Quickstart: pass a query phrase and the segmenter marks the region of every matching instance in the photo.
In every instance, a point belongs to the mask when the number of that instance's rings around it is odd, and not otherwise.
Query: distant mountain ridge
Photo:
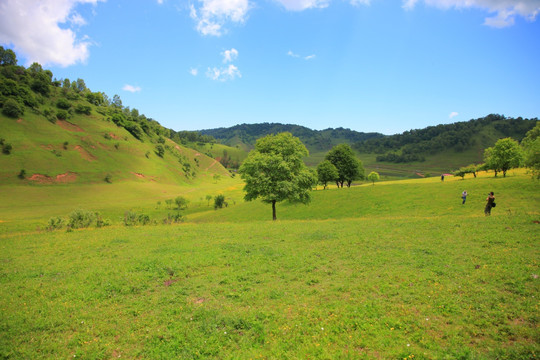
[[[342,143],[352,144],[370,139],[381,138],[386,136],[380,133],[368,133],[360,132],[340,127],[338,128],[330,128],[323,130],[313,130],[303,126],[290,124],[272,123],[244,124],[246,123],[226,128],[222,127],[220,128],[200,130],[198,132],[202,134],[211,136],[225,145],[241,148],[248,151],[253,147],[257,139],[266,135],[284,132],[289,132],[300,139],[306,146],[310,152],[318,152],[331,149],[335,145]]]

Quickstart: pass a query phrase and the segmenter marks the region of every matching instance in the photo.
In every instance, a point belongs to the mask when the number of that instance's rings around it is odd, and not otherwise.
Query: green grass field
[[[0,292],[0,359],[84,358],[88,359],[535,359],[540,350],[539,313],[539,258],[540,184],[516,169],[505,178],[484,174],[480,178],[402,180],[360,185],[347,189],[316,190],[311,205],[277,204],[277,221],[272,223],[270,206],[259,201],[244,203],[239,178],[201,182],[199,187],[161,185],[149,182],[125,182],[114,184],[0,186]],[[182,224],[123,227],[120,219],[126,210],[144,212],[157,221],[172,210],[156,203],[182,194],[191,201]],[[100,212],[110,219],[112,225],[97,229],[42,231],[50,216],[66,216],[77,207]],[[225,194],[230,206],[219,210],[209,207],[204,195]],[[483,215],[486,192],[495,191],[497,205],[490,218]],[[465,189],[471,194],[462,206],[460,194]]]

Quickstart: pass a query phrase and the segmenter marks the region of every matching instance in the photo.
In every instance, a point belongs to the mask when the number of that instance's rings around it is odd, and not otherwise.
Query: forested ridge
[[[382,137],[385,135],[378,133],[365,133],[343,128],[330,128],[323,130],[313,130],[303,126],[289,124],[271,123],[260,123],[258,124],[242,124],[227,128],[222,128],[199,130],[201,134],[209,135],[226,145],[233,146],[238,146],[248,150],[253,148],[256,140],[267,135],[288,132],[297,137],[303,142],[310,151],[330,150],[335,145],[342,143],[347,143],[351,144],[369,139]]]
[[[451,124],[432,126],[421,129],[406,131],[401,134],[370,139],[356,142],[353,146],[358,152],[379,154],[376,161],[400,162],[423,161],[425,156],[452,150],[456,152],[462,152],[474,147],[482,149],[492,146],[497,139],[508,137],[521,141],[527,132],[534,127],[538,119],[508,118],[503,115],[491,114],[485,117],[463,122],[458,122]]]

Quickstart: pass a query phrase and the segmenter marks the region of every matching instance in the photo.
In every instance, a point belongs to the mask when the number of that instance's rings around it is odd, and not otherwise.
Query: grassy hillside
[[[12,67],[19,72],[18,82],[4,77],[10,68],[2,65],[0,75],[0,103],[3,107],[0,113],[0,136],[4,144],[10,144],[10,151],[0,155],[0,185],[20,183],[47,184],[72,183],[83,184],[125,181],[150,181],[165,184],[197,184],[214,175],[229,176],[228,172],[216,161],[205,154],[178,144],[168,138],[168,131],[156,122],[138,114],[138,111],[104,102],[102,93],[93,93],[89,90],[77,91],[70,87],[64,88],[45,82],[46,95],[32,91],[26,82],[33,81],[29,71],[19,67]],[[7,105],[15,99],[21,111],[17,116],[8,116]],[[24,101],[20,100],[22,95],[26,96]],[[41,76],[47,72],[40,71]]]
[[[269,206],[258,202],[232,204],[226,209],[191,212],[185,224],[126,227],[116,224],[100,229],[19,232],[15,231],[1,235],[0,283],[3,291],[0,300],[0,357],[5,358],[88,358],[167,359],[171,358],[216,359],[282,358],[355,359],[532,359],[538,354],[540,339],[538,328],[539,263],[538,228],[540,219],[538,183],[516,170],[504,178],[483,177],[458,180],[421,179],[379,183],[351,188],[316,191],[311,206],[278,204],[278,222],[272,222]],[[0,219],[34,213],[27,196],[17,203],[17,192],[37,187],[14,186],[4,195],[12,206],[0,208]],[[495,191],[498,205],[490,218],[482,215],[486,191]],[[140,210],[155,211],[152,198],[160,192],[155,188],[141,195]],[[225,184],[214,184],[234,196],[242,196],[232,178]],[[93,208],[89,193],[74,193],[74,200]],[[40,188],[61,199],[61,186]],[[460,192],[465,189],[471,194],[465,205],[461,205]],[[116,205],[135,205],[135,195]],[[69,211],[67,198],[55,210]],[[176,193],[181,187],[164,187],[163,191]],[[66,190],[84,186],[66,185]],[[101,206],[115,206],[113,200]]]

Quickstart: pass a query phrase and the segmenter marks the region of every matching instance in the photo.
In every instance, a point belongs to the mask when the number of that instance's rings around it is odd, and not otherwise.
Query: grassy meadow
[[[202,182],[196,187],[165,185],[142,181],[107,184],[9,185],[0,187],[0,343],[0,359],[114,359],[535,359],[540,351],[539,312],[539,258],[540,184],[518,170],[509,172],[506,178],[483,174],[477,178],[433,178],[360,184],[349,189],[314,190],[311,205],[277,204],[278,221],[272,223],[270,205],[258,201],[245,203],[238,177]],[[110,226],[77,230],[42,231],[50,216],[66,216],[77,207],[100,212],[110,219]],[[162,225],[159,220],[174,210],[166,208],[163,200],[181,195],[191,200],[182,224]],[[126,210],[147,213],[158,225],[125,227],[120,221]],[[224,193],[230,206],[215,211],[204,197]],[[483,212],[487,191],[495,191],[497,206],[489,218]],[[463,206],[460,195],[466,189],[470,195]]]

